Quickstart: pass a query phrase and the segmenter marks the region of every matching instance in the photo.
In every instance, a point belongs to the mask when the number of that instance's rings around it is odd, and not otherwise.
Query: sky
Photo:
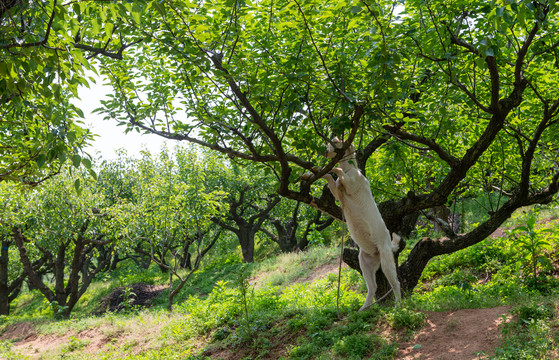
[[[125,126],[117,126],[117,122],[113,120],[103,120],[103,114],[92,114],[93,110],[101,106],[100,102],[112,90],[110,87],[102,85],[102,80],[97,78],[95,84],[90,82],[90,88],[81,87],[78,92],[80,99],[74,102],[84,113],[86,127],[90,128],[93,133],[97,135],[91,145],[84,151],[94,157],[100,156],[103,160],[108,160],[116,158],[116,150],[121,149],[125,149],[129,155],[136,156],[142,149],[146,149],[153,153],[158,153],[162,146],[166,146],[171,149],[178,142],[165,139],[156,135],[148,134],[141,134],[134,131],[124,134]]]

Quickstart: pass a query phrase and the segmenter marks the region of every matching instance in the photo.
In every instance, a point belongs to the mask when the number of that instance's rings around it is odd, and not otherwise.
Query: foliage
[[[503,324],[503,330],[504,340],[501,346],[496,349],[496,355],[490,359],[535,359],[548,358],[550,351],[556,351],[558,338],[556,334],[551,327],[556,321],[550,322],[549,320],[556,317],[554,307],[547,304],[543,304],[531,303],[514,308],[513,313],[516,317],[514,321]]]
[[[107,3],[100,5],[91,1],[82,1],[75,3],[62,3],[56,0],[44,1],[5,1],[0,10],[0,111],[2,118],[0,125],[0,181],[12,181],[35,185],[60,172],[64,163],[70,163],[77,167],[82,166],[93,174],[90,157],[82,151],[93,137],[81,120],[84,116],[82,111],[70,101],[78,97],[78,86],[89,86],[88,71],[95,71],[91,60],[98,55],[115,58],[121,57],[124,50],[135,43],[133,37],[129,36],[125,19],[136,18],[139,13],[138,5]]]
[[[136,160],[128,158],[120,159],[116,163],[106,164],[101,176],[100,187],[113,198],[123,203],[125,210],[121,219],[122,232],[127,244],[123,249],[135,257],[145,256],[150,261],[154,261],[169,277],[169,309],[172,309],[173,299],[200,264],[202,258],[220,238],[221,234],[211,221],[229,208],[220,200],[227,194],[222,189],[213,189],[211,173],[218,162],[214,157],[198,154],[195,149],[177,148],[173,155],[163,150],[156,159],[148,152],[144,152],[142,158]],[[180,271],[187,268],[191,271],[185,275]],[[178,281],[175,285],[173,278]]]
[[[391,327],[395,329],[400,329],[405,328],[413,331],[422,328],[424,324],[426,318],[426,314],[422,312],[418,312],[404,308],[399,309],[397,308],[393,311],[388,312],[386,318]]]
[[[47,181],[41,188],[34,191],[25,191],[17,198],[17,205],[13,209],[14,213],[2,225],[10,231],[9,235],[18,251],[16,258],[23,267],[31,283],[40,290],[51,304],[55,316],[67,317],[96,275],[103,270],[107,260],[104,256],[108,246],[117,238],[118,234],[115,218],[117,205],[107,203],[101,194],[91,186],[87,186],[77,191],[75,184],[79,182],[85,183],[90,180],[81,174],[64,173]],[[53,284],[49,283],[41,277],[48,272],[53,274]],[[15,190],[15,185],[10,186]]]
[[[538,286],[538,275],[537,271],[539,267],[546,268],[552,267],[551,263],[547,257],[543,254],[543,250],[550,250],[550,242],[546,239],[541,237],[546,233],[552,232],[549,229],[543,228],[536,229],[536,217],[532,214],[528,219],[525,226],[517,226],[514,230],[516,233],[522,231],[521,235],[516,238],[519,244],[519,247],[523,256],[520,260],[521,263],[525,263],[532,277],[533,285],[537,290]]]

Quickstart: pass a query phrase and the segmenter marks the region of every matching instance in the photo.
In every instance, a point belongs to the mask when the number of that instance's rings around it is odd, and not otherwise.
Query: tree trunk
[[[67,318],[70,314],[74,307],[89,285],[94,277],[106,264],[109,260],[108,258],[102,261],[98,261],[96,268],[80,277],[83,267],[84,260],[89,254],[88,250],[93,249],[85,245],[86,241],[83,237],[88,224],[86,221],[82,227],[75,242],[74,250],[72,255],[70,267],[70,272],[66,278],[65,274],[66,258],[66,250],[68,249],[70,242],[63,243],[61,242],[57,251],[52,270],[54,275],[54,291],[49,288],[41,279],[39,269],[43,261],[42,259],[38,264],[32,265],[27,253],[25,242],[30,242],[21,231],[22,230],[14,226],[13,231],[14,240],[19,251],[21,260],[24,270],[28,277],[30,282],[41,292],[53,307],[55,317],[60,317]],[[67,277],[67,285],[64,284]],[[94,240],[86,240],[90,242]]]
[[[189,251],[189,247],[186,247],[186,245],[183,249],[183,253],[180,259],[180,265],[182,268],[192,270],[191,255]]]
[[[9,315],[10,305],[9,301],[8,278],[9,246],[9,241],[1,241],[0,260],[0,315]]]
[[[55,281],[54,288],[55,300],[60,308],[66,306],[67,297],[65,289],[65,282],[64,273],[66,262],[65,251],[66,253],[66,246],[61,245],[58,249],[54,263],[53,273]]]
[[[250,263],[254,262],[254,244],[255,246],[254,238],[255,234],[252,230],[244,228],[240,228],[238,233],[238,237],[242,252],[243,260],[246,263]]]
[[[47,300],[51,303],[56,300],[55,295],[50,288],[47,287],[34,269],[27,254],[27,250],[24,243],[25,241],[25,237],[19,228],[15,227],[13,230],[14,239],[19,251],[20,257],[24,270],[27,274],[29,282],[44,295]]]

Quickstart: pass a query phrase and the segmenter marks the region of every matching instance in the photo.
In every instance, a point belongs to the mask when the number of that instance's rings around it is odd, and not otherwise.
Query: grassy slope
[[[246,358],[393,359],[400,343],[410,339],[423,325],[426,311],[433,311],[513,305],[515,320],[502,328],[505,339],[496,356],[501,359],[531,359],[552,358],[557,351],[558,341],[556,306],[558,302],[555,267],[544,264],[539,281],[540,290],[536,290],[523,264],[527,263],[513,236],[507,235],[501,238],[491,239],[458,253],[436,259],[425,270],[421,285],[398,307],[376,306],[362,313],[355,312],[364,300],[365,284],[354,270],[343,269],[339,321],[336,306],[338,249],[320,246],[304,253],[274,256],[256,264],[242,265],[235,257],[223,258],[201,269],[194,277],[190,285],[175,301],[175,310],[171,315],[166,310],[166,296],[161,296],[150,309],[134,309],[128,312],[91,316],[101,301],[113,288],[139,282],[164,285],[168,279],[154,268],[144,273],[133,267],[120,268],[118,272],[94,284],[80,302],[70,320],[54,321],[49,307],[36,292],[25,293],[16,300],[13,315],[0,319],[0,330],[9,331],[22,322],[32,323],[44,343],[34,342],[40,349],[38,354],[32,349],[16,347],[13,340],[0,342],[0,358],[89,359],[123,359]],[[554,232],[537,235],[549,236],[550,248],[541,251],[556,267],[559,226],[554,222],[547,222]],[[528,214],[519,213],[508,226],[512,228],[527,221]],[[553,214],[540,213],[540,219],[557,216]]]

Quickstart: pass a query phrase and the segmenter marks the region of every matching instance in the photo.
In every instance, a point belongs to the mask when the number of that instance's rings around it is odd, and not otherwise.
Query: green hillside
[[[418,289],[395,308],[390,301],[361,312],[357,312],[364,299],[364,282],[357,272],[346,267],[342,268],[339,314],[336,307],[338,251],[336,247],[316,246],[304,252],[276,255],[252,264],[243,264],[235,254],[216,259],[199,269],[177,299],[172,314],[166,310],[166,278],[155,265],[144,271],[130,263],[122,263],[118,270],[92,285],[77,305],[69,320],[53,320],[52,307],[35,291],[26,291],[16,299],[12,315],[2,317],[1,357],[8,359],[252,359],[400,359],[405,345],[420,353],[424,345],[412,344],[415,336],[428,326],[426,320],[431,312],[439,312],[507,306],[508,321],[497,329],[500,337],[497,347],[479,354],[480,358],[503,359],[552,359],[559,349],[558,294],[558,230],[557,209],[541,212],[533,228],[535,237],[546,242],[535,249],[538,262],[535,278],[531,272],[529,251],[518,244],[525,239],[522,229],[496,237],[457,253],[437,258],[428,265]],[[514,217],[509,223],[511,229],[530,222],[533,216],[531,211]],[[152,289],[157,295],[147,303],[148,307],[137,305]],[[106,300],[119,293],[118,306],[111,311]],[[449,329],[458,325],[449,321]]]

